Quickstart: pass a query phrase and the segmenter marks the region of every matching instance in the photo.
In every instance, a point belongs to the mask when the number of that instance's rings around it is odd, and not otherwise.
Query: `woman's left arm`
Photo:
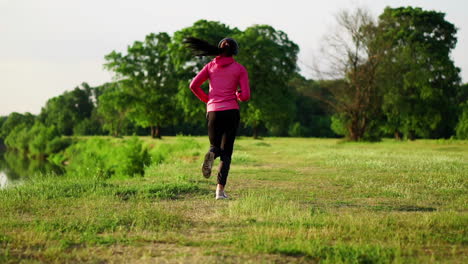
[[[200,86],[209,78],[208,67],[208,65],[205,65],[205,66],[195,77],[191,82],[190,84],[190,88],[193,93],[202,101],[205,103],[207,103],[209,99],[208,95],[202,90]]]

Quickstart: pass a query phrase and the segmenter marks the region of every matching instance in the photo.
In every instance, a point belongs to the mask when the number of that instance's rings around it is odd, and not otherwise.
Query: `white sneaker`
[[[228,199],[228,197],[224,191],[222,191],[216,190],[216,200],[224,199]]]

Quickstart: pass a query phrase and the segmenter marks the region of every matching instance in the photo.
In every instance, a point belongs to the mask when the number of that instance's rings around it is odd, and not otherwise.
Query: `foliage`
[[[92,113],[90,117],[85,119],[81,121],[73,127],[73,134],[76,135],[86,136],[87,135],[102,135],[103,133],[103,128],[101,124],[97,113],[96,112],[96,108],[95,108]]]
[[[28,145],[29,155],[32,157],[42,157],[48,154],[53,154],[46,151],[48,150],[54,150],[49,146],[53,141],[53,140],[60,137],[58,132],[55,127],[56,126],[51,126],[47,127],[40,122],[36,122],[32,128],[28,132],[30,135],[30,141]]]
[[[383,61],[378,73],[384,99],[382,106],[386,119],[384,127],[388,133],[402,134],[411,139],[417,137],[448,137],[453,134],[453,129],[456,123],[456,113],[458,105],[461,101],[457,97],[460,79],[459,74],[460,70],[456,68],[450,57],[450,52],[455,47],[457,40],[456,36],[457,30],[454,25],[445,20],[445,14],[440,12],[423,10],[419,8],[408,7],[392,8],[387,7],[379,18],[378,27],[378,37],[374,39],[376,43],[384,52]]]
[[[45,153],[52,154],[56,153],[60,153],[73,144],[73,140],[72,138],[64,137],[55,137],[47,143],[47,145]]]
[[[10,132],[5,141],[6,146],[10,149],[16,150],[25,155],[27,155],[31,158],[43,159],[49,155],[57,153],[61,151],[71,144],[70,139],[62,138],[55,126],[46,126],[40,122],[36,121],[32,127],[28,127],[24,123],[16,127]]]
[[[103,129],[107,130],[112,135],[116,137],[122,135],[124,128],[129,124],[128,114],[131,109],[132,103],[135,99],[127,92],[128,88],[125,88],[126,82],[120,81],[121,82],[109,83],[103,85],[103,92],[98,98],[98,104],[97,111],[99,115],[103,121]],[[127,86],[129,85],[127,82]]]
[[[8,118],[8,116],[0,116],[0,144],[2,139],[3,139],[2,134],[2,127],[4,123],[5,123]]]
[[[289,135],[293,137],[303,137],[307,135],[308,133],[308,132],[307,128],[302,125],[298,122],[296,122],[292,124],[289,129],[288,134]]]
[[[93,95],[92,88],[87,83],[83,83],[81,87],[77,87],[73,90],[64,92],[63,94],[48,100],[46,104],[42,109],[38,118],[47,126],[55,126],[61,135],[72,135],[76,125],[91,117],[92,112],[94,108],[93,99]]]
[[[376,35],[375,23],[368,11],[359,8],[352,12],[342,11],[337,17],[337,30],[328,34],[324,43],[324,55],[327,60],[327,69],[318,69],[322,77],[335,79],[336,81],[326,83],[322,81],[322,87],[328,91],[324,94],[318,92],[315,97],[325,102],[340,116],[347,130],[346,135],[350,140],[356,141],[364,139],[368,135],[373,135],[377,133],[375,124],[380,118],[380,111],[381,99],[376,81],[377,70],[380,62],[380,52],[373,43]]]
[[[318,93],[326,93],[326,89],[322,87],[321,82],[306,79],[297,73],[294,78],[292,78],[289,85],[295,90],[294,95],[296,110],[295,123],[299,123],[301,126],[301,136],[324,137],[334,137],[337,135],[332,131],[331,126],[330,111],[325,103],[317,99],[315,95]],[[293,136],[290,132],[289,135]]]
[[[78,141],[78,142],[65,150],[65,157],[68,159],[69,165],[66,172],[72,175],[77,175],[88,178],[92,177],[102,179],[110,178],[111,176],[122,177],[133,177],[137,175],[144,176],[144,168],[150,164],[150,156],[146,147],[144,147],[142,141],[135,137],[124,140],[113,140],[101,138],[92,138]]]
[[[341,116],[337,114],[336,114],[331,117],[331,128],[335,134],[336,133],[337,135],[346,136],[347,136],[348,132],[348,131],[346,128],[346,123],[345,125],[346,120]]]
[[[294,77],[298,69],[296,63],[299,50],[298,46],[288,38],[287,34],[272,27],[267,25],[257,25],[250,27],[234,36],[237,40],[240,47],[240,51],[237,57],[238,61],[248,69],[252,100],[246,103],[241,109],[241,114],[244,123],[253,127],[255,138],[257,135],[257,128],[263,123],[269,130],[276,131],[273,135],[285,135],[291,121],[291,116],[295,116],[294,94],[293,89],[289,84],[290,80]]]
[[[465,119],[463,103],[468,99],[468,85],[460,85],[459,71],[449,56],[457,41],[455,25],[445,20],[445,13],[408,7],[386,9],[376,22],[366,10],[358,9],[353,12],[343,11],[337,17],[338,31],[327,33],[323,53],[327,59],[318,71],[320,80],[308,80],[298,73],[297,62],[298,46],[283,32],[267,25],[254,25],[243,30],[215,21],[199,20],[192,25],[175,32],[173,38],[164,32],[148,34],[143,41],[136,41],[123,53],[114,51],[107,55],[105,67],[116,74],[116,80],[93,88],[86,83],[47,101],[37,119],[47,127],[55,126],[60,135],[100,135],[107,131],[114,136],[147,134],[150,130],[153,137],[159,137],[161,128],[168,134],[206,134],[205,105],[194,96],[188,87],[191,80],[212,57],[195,57],[183,43],[184,39],[191,36],[203,39],[213,44],[225,37],[234,37],[240,45],[240,52],[236,59],[248,69],[253,100],[241,104],[241,121],[240,134],[257,137],[261,134],[279,136],[335,137],[338,133],[354,140],[374,140],[393,135],[397,138],[447,138],[452,136],[463,137]],[[8,138],[9,146],[27,153],[32,149],[28,142],[35,139],[33,153],[44,149],[44,134],[37,138],[27,130],[33,126],[36,118],[30,114],[11,113],[8,117],[0,117],[0,144]],[[19,126],[14,135],[10,133]],[[202,88],[207,90],[208,82]]]
[[[32,135],[30,132],[29,134],[30,128],[25,125],[26,124],[22,124],[17,126],[8,134],[8,135],[5,140],[5,143],[8,148],[17,150],[18,151],[25,155],[29,152],[29,145],[32,139]]]
[[[152,137],[160,137],[159,129],[161,125],[174,123],[176,116],[168,113],[175,113],[174,104],[175,106],[174,96],[176,93],[176,80],[174,74],[173,64],[171,62],[168,47],[171,40],[169,35],[165,33],[151,34],[145,37],[145,41],[135,41],[132,46],[129,46],[125,55],[115,51],[105,56],[106,62],[105,67],[110,70],[116,73],[118,77],[126,82],[126,93],[130,94],[133,99],[129,113],[129,118],[142,127],[152,127]]]
[[[34,124],[35,118],[35,116],[29,113],[22,114],[15,112],[14,112],[9,115],[6,119],[2,118],[4,120],[2,125],[0,128],[0,138],[2,138],[6,139],[6,138],[10,133],[12,131],[18,126],[20,125],[24,125],[26,127],[30,127]]]
[[[468,101],[467,101],[463,104],[462,105],[462,113],[459,118],[458,123],[455,130],[456,130],[456,137],[459,139],[463,139],[468,140]]]

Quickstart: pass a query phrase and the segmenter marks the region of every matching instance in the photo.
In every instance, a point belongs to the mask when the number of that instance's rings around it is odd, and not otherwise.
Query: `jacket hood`
[[[234,61],[233,57],[230,57],[218,56],[213,60],[215,64],[222,67],[232,64]]]

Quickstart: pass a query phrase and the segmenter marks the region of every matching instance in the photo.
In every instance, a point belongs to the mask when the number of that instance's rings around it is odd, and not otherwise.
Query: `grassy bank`
[[[434,141],[363,143],[341,143],[337,140],[325,139],[268,138],[260,140],[242,138],[237,141],[227,188],[230,201],[214,201],[215,179],[203,179],[199,168],[208,143],[206,137],[188,138],[166,138],[160,141],[144,138],[154,163],[145,170],[145,176],[104,178],[76,176],[43,176],[21,186],[0,191],[0,263],[35,262],[78,262],[103,263],[160,262],[215,263],[221,261],[229,263],[428,263],[432,262],[463,263],[468,261],[468,141]]]

